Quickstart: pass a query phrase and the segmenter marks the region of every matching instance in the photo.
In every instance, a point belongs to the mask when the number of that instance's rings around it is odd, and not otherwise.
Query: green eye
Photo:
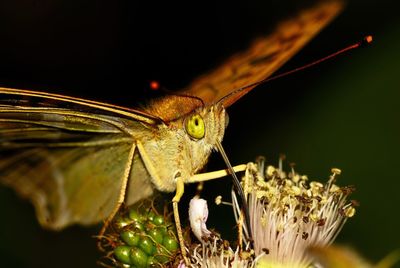
[[[185,124],[186,131],[192,138],[196,139],[200,139],[204,137],[205,133],[205,125],[203,120],[201,116],[197,114],[195,114],[186,120],[186,126]]]

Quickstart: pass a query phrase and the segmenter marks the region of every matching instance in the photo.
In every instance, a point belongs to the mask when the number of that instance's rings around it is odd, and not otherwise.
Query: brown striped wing
[[[305,10],[289,19],[278,24],[272,34],[266,37],[262,37],[257,40],[244,52],[233,56],[213,71],[194,80],[183,92],[202,98],[206,104],[211,104],[215,103],[225,96],[238,89],[259,81],[268,77],[280,67],[297,52],[326,25],[335,17],[342,8],[342,2],[338,1],[324,1],[318,5]],[[227,107],[232,104],[243,95],[250,91],[254,87],[249,87],[244,90],[232,95],[228,98],[224,100],[224,106]]]

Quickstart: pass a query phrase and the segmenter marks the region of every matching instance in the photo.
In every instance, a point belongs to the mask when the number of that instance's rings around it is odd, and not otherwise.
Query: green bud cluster
[[[174,224],[168,219],[154,211],[146,211],[136,208],[130,208],[129,210],[116,217],[113,224],[115,233],[107,235],[108,240],[111,247],[112,254],[109,254],[114,266],[127,268],[158,267],[162,266],[173,261],[175,255],[179,247],[175,232]]]

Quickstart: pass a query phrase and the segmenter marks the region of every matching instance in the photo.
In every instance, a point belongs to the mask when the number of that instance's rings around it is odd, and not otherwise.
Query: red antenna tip
[[[367,35],[369,36],[365,36],[358,44],[358,46],[366,46],[372,43],[373,39],[372,35]]]
[[[155,81],[151,81],[149,85],[151,90],[159,90],[160,88],[160,84],[159,82],[154,80]]]

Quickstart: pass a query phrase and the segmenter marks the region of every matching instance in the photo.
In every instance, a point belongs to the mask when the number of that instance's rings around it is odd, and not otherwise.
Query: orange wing
[[[233,56],[216,69],[209,73],[199,77],[192,82],[183,92],[187,94],[199,97],[208,105],[215,103],[223,97],[240,88],[269,77],[275,71],[287,61],[339,13],[343,6],[342,1],[325,1],[311,8],[305,10],[290,19],[278,24],[276,28],[271,35],[257,40],[244,52]],[[223,100],[224,107],[228,107],[254,87],[249,87]]]

